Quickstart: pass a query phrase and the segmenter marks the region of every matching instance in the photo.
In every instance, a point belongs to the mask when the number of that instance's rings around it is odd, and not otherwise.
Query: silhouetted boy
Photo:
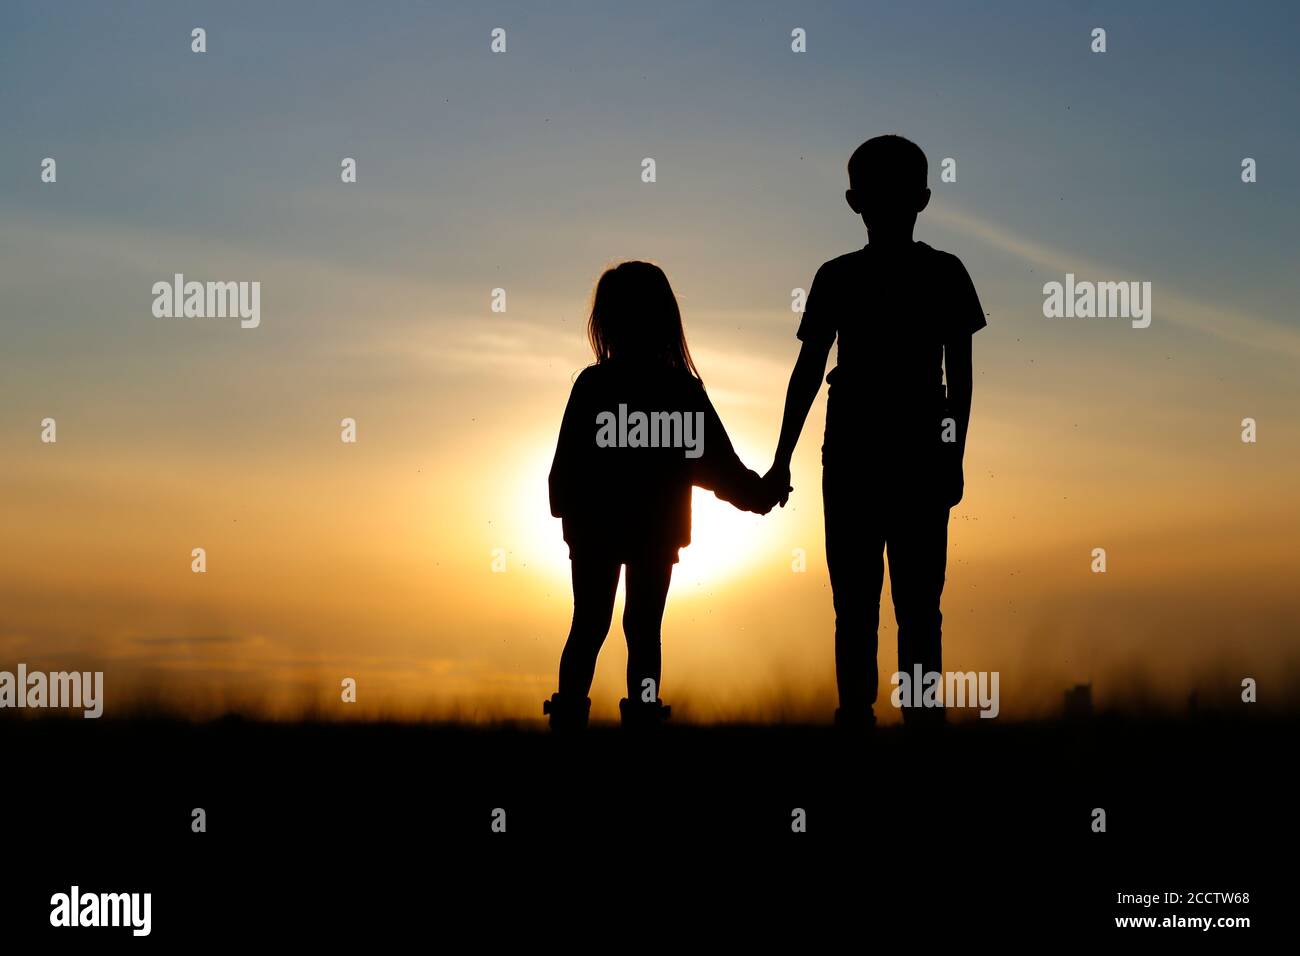
[[[849,159],[847,205],[864,220],[869,240],[865,247],[825,263],[816,274],[797,335],[803,344],[789,383],[777,454],[766,479],[783,506],[791,457],[826,366],[831,345],[839,338],[838,366],[827,377],[829,392],[822,458],[827,557],[836,615],[835,646],[839,707],[835,721],[844,726],[871,726],[878,692],[877,636],[884,553],[887,549],[898,634],[899,671],[942,672],[940,599],[944,582],[949,510],[963,498],[962,465],[972,393],[971,336],[987,323],[972,283],[960,259],[912,239],[916,218],[929,202],[927,157],[917,145],[901,137],[887,134],[864,142]],[[943,708],[903,710],[905,723],[943,721]]]

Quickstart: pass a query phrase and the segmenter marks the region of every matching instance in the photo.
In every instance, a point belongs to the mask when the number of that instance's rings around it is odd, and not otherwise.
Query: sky
[[[541,716],[571,614],[566,547],[547,506],[546,475],[569,386],[591,357],[582,333],[592,285],[604,267],[630,257],[657,261],[673,281],[700,373],[744,461],[761,472],[770,464],[796,342],[791,290],[807,287],[820,262],[862,246],[866,232],[843,202],[846,158],[868,136],[897,131],[927,150],[934,194],[915,235],[965,261],[990,322],[977,336],[966,498],[952,514],[945,604],[945,667],[1000,671],[1004,716],[1052,714],[1069,685],[1090,681],[1102,706],[1182,705],[1189,693],[1229,700],[1250,675],[1267,705],[1286,705],[1300,676],[1294,585],[1300,529],[1300,328],[1296,238],[1300,14],[1290,5],[997,4],[484,4],[14,3],[0,10],[0,488],[0,665],[105,670],[109,714],[152,704],[186,712],[338,713],[340,680],[357,680],[356,714],[489,720]],[[832,619],[818,487],[824,389],[796,451],[792,501],[765,518],[741,513],[697,490],[694,543],[683,553],[665,615],[663,696],[684,719],[828,719],[833,703]],[[1043,284],[1065,277],[1151,282],[1153,323],[1043,317]],[[154,317],[152,285],[179,272],[192,279],[261,282],[261,323]],[[593,714],[615,714],[625,656],[617,619],[596,674]],[[895,631],[887,594],[882,598],[881,671],[893,672]],[[357,182],[340,182],[342,158],[356,159]],[[191,52],[193,28],[206,29],[207,53]],[[1096,547],[1107,549],[1107,573],[1090,571]],[[342,443],[340,420],[351,417],[359,440]],[[1106,29],[1106,53],[1090,52],[1095,27]],[[1257,182],[1241,181],[1244,157],[1257,161]],[[491,312],[493,288],[506,289],[506,312]],[[791,52],[793,29],[806,30],[807,52]],[[1240,440],[1245,417],[1257,421],[1257,442]],[[57,421],[57,442],[41,441],[43,419]],[[938,180],[943,159],[955,159],[956,181]],[[41,181],[44,158],[56,159],[57,181]],[[506,52],[489,50],[496,27],[506,30]],[[643,158],[655,159],[656,182],[641,181]]]

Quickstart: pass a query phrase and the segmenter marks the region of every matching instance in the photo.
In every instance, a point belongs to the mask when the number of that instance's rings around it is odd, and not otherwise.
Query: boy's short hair
[[[925,189],[928,175],[928,160],[922,149],[909,140],[894,133],[870,138],[855,150],[848,163],[848,172],[851,190],[866,190],[878,188],[883,184],[913,186],[919,189]]]

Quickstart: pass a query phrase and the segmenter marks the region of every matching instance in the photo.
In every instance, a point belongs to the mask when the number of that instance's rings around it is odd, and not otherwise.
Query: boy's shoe
[[[947,726],[946,715],[946,710],[940,706],[935,708],[916,708],[903,710],[903,725],[905,734],[918,737],[932,737],[941,734]]]
[[[647,703],[641,701],[624,698],[619,703],[622,728],[630,730],[654,729],[670,717],[671,707],[663,704],[660,699]]]
[[[835,712],[834,721],[836,729],[854,732],[869,732],[875,728],[876,720],[873,708],[869,705],[865,707],[853,708],[839,707]]]
[[[591,703],[590,698],[581,698],[565,697],[557,693],[543,703],[543,713],[549,715],[551,731],[558,732],[579,731],[587,728]]]

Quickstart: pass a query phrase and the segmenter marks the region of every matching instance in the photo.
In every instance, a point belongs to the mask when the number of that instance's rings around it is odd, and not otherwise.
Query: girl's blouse
[[[572,557],[592,555],[624,562],[641,560],[676,561],[678,549],[691,543],[691,489],[694,484],[712,491],[721,499],[750,511],[761,494],[761,478],[740,461],[700,381],[685,371],[639,365],[616,359],[587,367],[575,381],[563,419],[549,480],[551,513],[562,519],[564,535]]]

